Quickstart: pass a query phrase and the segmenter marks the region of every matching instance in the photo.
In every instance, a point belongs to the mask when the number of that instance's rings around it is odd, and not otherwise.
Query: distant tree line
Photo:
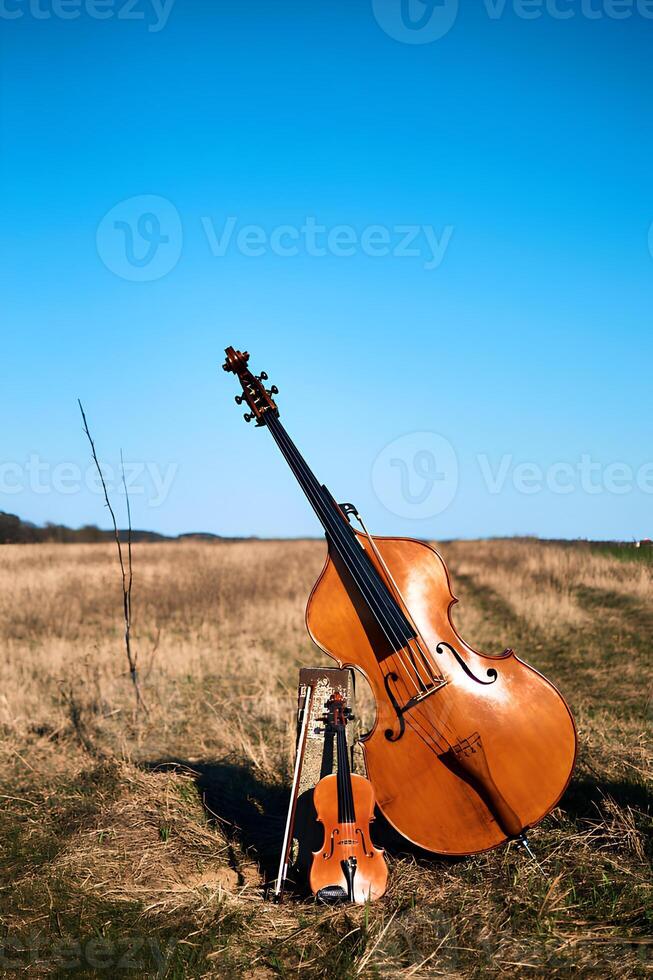
[[[16,515],[0,511],[0,543],[37,543],[50,542],[73,543],[93,543],[114,540],[113,531],[102,530],[95,525],[86,525],[74,530],[64,525],[52,523],[47,523],[43,526],[39,526],[30,522],[22,520]],[[132,540],[137,541],[151,541],[166,540],[166,536],[152,532],[140,531],[132,531]],[[126,540],[127,532],[120,530],[120,537]]]
[[[103,530],[94,525],[85,525],[77,529],[49,522],[42,526],[23,520],[16,515],[0,511],[0,544],[15,543],[40,543],[49,542],[72,543],[94,543],[115,540],[113,530]],[[174,536],[170,536],[150,531],[132,530],[131,537],[134,542],[193,539],[210,540],[236,540],[205,532],[193,532]],[[121,541],[126,541],[128,532],[125,528],[118,531]]]

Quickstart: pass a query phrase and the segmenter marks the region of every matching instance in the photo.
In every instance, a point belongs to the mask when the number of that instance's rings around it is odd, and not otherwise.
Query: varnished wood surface
[[[357,904],[380,898],[386,890],[388,870],[382,851],[372,845],[369,832],[369,824],[374,818],[374,793],[370,780],[355,774],[350,775],[356,820],[355,824],[338,823],[338,810],[337,775],[331,774],[319,781],[314,790],[314,804],[318,820],[324,827],[324,839],[322,848],[314,853],[309,880],[313,895],[328,886],[338,885],[347,891],[347,882],[340,862],[351,856],[356,857],[356,871],[354,877],[354,899]]]
[[[474,651],[457,635],[448,613],[454,600],[442,558],[430,546],[410,539],[373,538],[405,601],[405,607],[447,683],[405,714],[405,733],[395,741],[387,740],[386,729],[398,734],[398,719],[384,685],[384,677],[398,661],[349,582],[346,570],[330,555],[307,605],[306,622],[313,640],[341,665],[358,668],[369,682],[377,703],[377,721],[363,743],[368,773],[379,807],[392,825],[406,838],[429,851],[462,856],[491,848],[540,821],[556,804],[570,780],[576,753],[576,733],[571,713],[561,694],[542,675],[511,653],[490,657]],[[476,745],[476,751],[464,759],[448,745]],[[453,646],[470,673],[447,648],[434,652],[441,640]],[[365,537],[359,536],[374,562],[379,566]],[[496,669],[497,679],[488,685],[488,672]]]

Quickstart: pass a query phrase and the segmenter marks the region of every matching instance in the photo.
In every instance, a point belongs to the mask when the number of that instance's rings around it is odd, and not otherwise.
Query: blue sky
[[[170,533],[199,529],[228,534],[297,535],[318,533],[318,526],[267,433],[246,425],[233,401],[236,383],[219,369],[225,345],[249,349],[253,365],[279,386],[282,419],[314,469],[339,499],[355,501],[374,531],[436,538],[514,534],[627,539],[652,533],[653,449],[651,444],[652,152],[653,5],[619,0],[453,4],[391,1],[287,3],[114,0],[3,0],[0,12],[2,56],[2,253],[4,322],[0,360],[0,508],[34,521],[108,524],[92,480],[75,398],[82,398],[103,460],[115,470],[121,447],[129,464],[134,525]]]

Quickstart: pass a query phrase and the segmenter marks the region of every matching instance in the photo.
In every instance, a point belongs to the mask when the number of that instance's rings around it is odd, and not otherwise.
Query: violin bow
[[[313,686],[306,685],[303,708],[302,724],[297,748],[290,802],[287,817],[277,879],[274,893],[274,897],[277,902],[282,902],[287,874],[297,801],[297,795],[307,736],[309,719],[312,707],[314,690]]]

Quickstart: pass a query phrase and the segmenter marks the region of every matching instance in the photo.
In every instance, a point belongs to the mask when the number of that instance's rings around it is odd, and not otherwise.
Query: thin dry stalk
[[[131,649],[131,596],[133,579],[132,566],[132,535],[130,502],[125,479],[122,449],[120,454],[123,486],[125,491],[128,522],[127,566],[125,566],[121,542],[114,511],[110,501],[105,480],[96,452],[94,441],[90,433],[85,413],[81,401],[77,399],[83,421],[84,430],[90,444],[93,460],[100,478],[106,505],[111,516],[121,572],[123,599],[123,612],[125,625],[124,639],[130,674],[136,697],[137,708],[141,708],[148,714],[149,710],[142,696],[137,668],[137,653]]]

